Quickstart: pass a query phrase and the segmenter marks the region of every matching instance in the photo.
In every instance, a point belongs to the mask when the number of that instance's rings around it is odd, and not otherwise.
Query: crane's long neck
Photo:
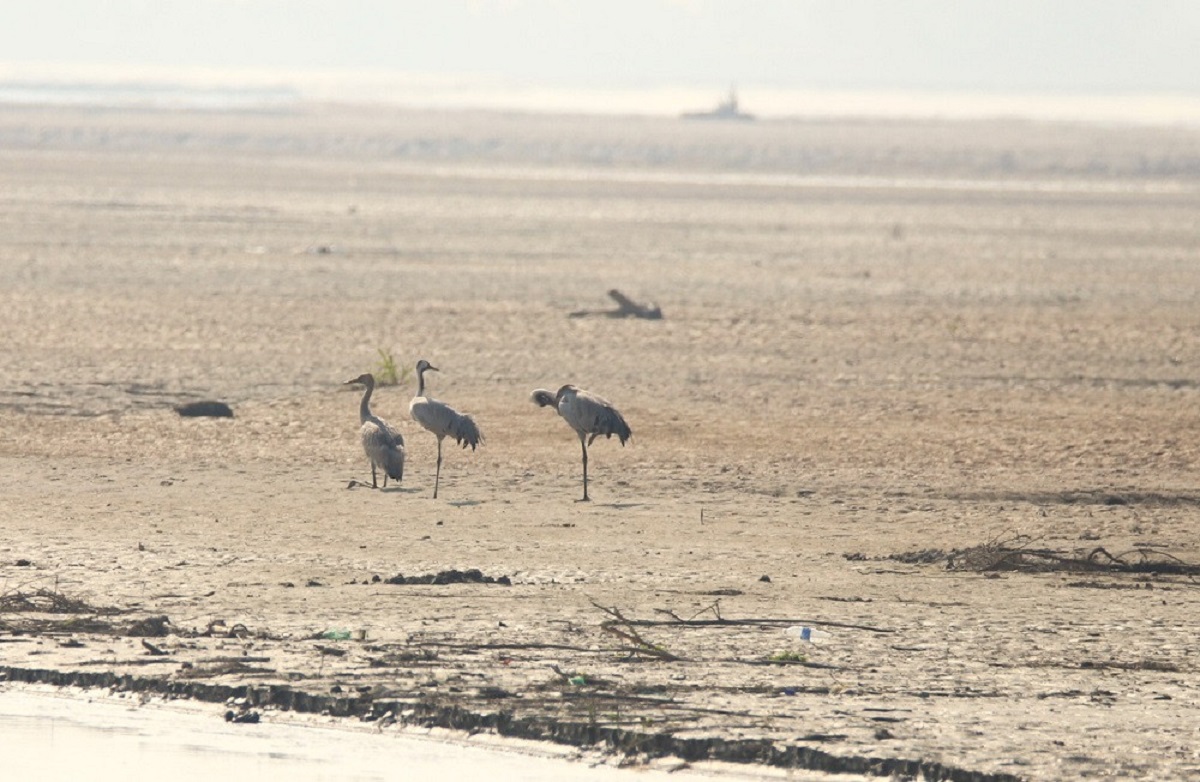
[[[416,396],[421,397],[425,396],[425,384],[424,369],[420,369],[418,372],[418,388]]]
[[[369,406],[370,399],[372,395],[374,386],[373,383],[367,383],[365,387],[365,391],[360,404],[360,421],[365,423],[372,415]]]

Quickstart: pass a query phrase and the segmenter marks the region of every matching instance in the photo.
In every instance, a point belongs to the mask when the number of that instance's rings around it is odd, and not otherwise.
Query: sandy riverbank
[[[763,740],[843,756],[912,759],[968,771],[1044,779],[1184,776],[1198,770],[1194,579],[1178,575],[950,568],[938,552],[1001,544],[1083,559],[1091,550],[1200,563],[1195,531],[1200,497],[1200,239],[1200,138],[1192,131],[1001,123],[767,123],[720,127],[665,120],[550,118],[329,109],[268,113],[116,112],[8,107],[0,112],[4,193],[0,315],[7,338],[0,360],[0,595],[32,595],[39,589],[121,614],[0,612],[2,665],[344,693],[696,739]],[[408,473],[396,490],[346,489],[370,474],[356,438],[358,397],[340,383],[375,366],[382,347],[405,369],[423,356],[440,367],[430,393],[476,416],[488,439],[478,452],[447,449],[439,500],[431,499],[436,441],[406,418],[413,378],[377,391],[373,407],[408,437]],[[597,442],[591,453],[592,504],[580,504],[579,445],[559,418],[528,403],[529,390],[569,382],[608,396],[633,426],[634,443]],[[609,287],[663,307],[663,321],[567,318],[570,311],[606,307]],[[386,578],[476,568],[513,585],[388,585]],[[231,403],[233,419],[180,419],[171,405],[208,397]],[[804,644],[783,631],[801,623],[829,631],[826,644]],[[166,615],[164,636],[130,636],[133,621]],[[319,637],[343,629],[365,640]]]

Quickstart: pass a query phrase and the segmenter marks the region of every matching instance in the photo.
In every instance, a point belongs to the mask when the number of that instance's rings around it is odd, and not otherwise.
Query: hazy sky
[[[731,84],[788,89],[937,90],[1088,92],[1156,91],[1200,94],[1200,3],[1193,0],[614,0],[575,2],[560,0],[56,0],[7,1],[0,13],[0,64],[36,65],[43,63],[167,68],[198,67],[284,71],[380,71],[489,81],[505,86],[594,89],[643,89],[686,86],[720,90]]]

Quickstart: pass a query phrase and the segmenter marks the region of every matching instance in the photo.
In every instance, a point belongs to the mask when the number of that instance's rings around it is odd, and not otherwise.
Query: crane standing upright
[[[359,384],[366,388],[360,404],[360,434],[364,450],[371,463],[372,475],[372,488],[378,488],[376,473],[377,465],[382,468],[384,473],[383,485],[386,489],[388,476],[397,481],[402,480],[405,455],[404,440],[401,432],[371,412],[369,404],[375,385],[375,377],[368,372],[346,382],[345,385]]]
[[[425,395],[425,371],[441,371],[422,358],[416,365],[418,388],[416,396],[411,400],[409,409],[412,419],[437,437],[438,454],[433,497],[437,499],[440,480],[440,470],[443,461],[442,444],[446,436],[453,437],[464,449],[469,445],[473,450],[485,440],[472,416],[463,414],[446,404]]]

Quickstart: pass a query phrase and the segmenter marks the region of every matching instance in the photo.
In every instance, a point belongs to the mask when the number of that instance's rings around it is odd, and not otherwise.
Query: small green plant
[[[379,385],[396,385],[407,380],[408,376],[408,369],[400,370],[391,352],[381,347],[376,348],[380,359],[375,371],[376,381]]]
[[[777,652],[769,658],[771,662],[778,662],[782,663],[795,662],[806,662],[807,657],[802,653],[789,650]]]

